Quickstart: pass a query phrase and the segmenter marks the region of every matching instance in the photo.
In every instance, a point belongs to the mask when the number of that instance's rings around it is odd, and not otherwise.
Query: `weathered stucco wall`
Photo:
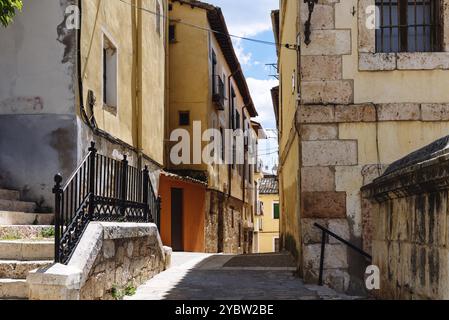
[[[140,167],[148,163],[151,172],[153,185],[157,191],[159,172],[163,162],[165,94],[166,19],[160,19],[160,33],[157,32],[156,16],[143,13],[124,3],[111,1],[83,1],[81,45],[84,104],[89,113],[87,91],[92,89],[97,98],[94,112],[97,125],[111,136],[108,140],[97,135],[81,121],[78,99],[77,50],[77,30],[68,28],[66,21],[74,11],[77,0],[43,0],[38,2],[25,0],[23,12],[17,15],[13,24],[0,32],[0,41],[3,45],[0,60],[0,169],[0,186],[20,190],[24,200],[37,201],[44,198],[46,207],[53,204],[52,188],[54,175],[59,172],[66,179],[83,158],[91,141],[96,141],[100,153],[118,159],[127,153],[133,166]],[[104,33],[118,46],[118,113],[114,115],[103,108],[102,49]],[[141,0],[141,6],[155,10],[157,2],[160,6],[162,15],[167,12],[167,0]]]
[[[20,190],[23,200],[37,201],[43,199],[46,207],[53,204],[53,198],[51,192],[54,174],[58,172],[69,175],[76,164],[76,123],[74,111],[75,105],[75,51],[75,31],[65,29],[65,8],[75,2],[70,0],[59,1],[45,0],[39,2],[26,0],[22,12],[14,19],[14,23],[0,33],[2,48],[0,60],[0,186]]]
[[[171,249],[163,246],[157,228],[155,224],[118,223],[91,223],[86,230],[72,257],[67,265],[55,264],[49,268],[39,269],[30,273],[27,278],[29,286],[29,299],[34,300],[100,300],[117,298],[128,287],[136,287],[168,268],[170,263]]]
[[[59,172],[65,177],[69,177],[77,162],[76,120],[74,115],[43,115],[0,115],[0,187],[20,190],[22,199],[32,201],[45,200],[44,206],[53,206],[54,198],[52,191],[54,184],[54,175]]]
[[[87,102],[87,91],[92,89],[97,99],[94,112],[98,126],[113,136],[120,139],[139,150],[159,164],[163,164],[164,115],[165,97],[165,45],[166,19],[160,18],[160,34],[157,33],[156,16],[138,10],[126,3],[111,1],[84,1],[83,13],[82,63],[84,90],[84,98]],[[115,112],[111,112],[103,103],[103,81],[102,77],[103,41],[104,35],[113,42],[117,49],[118,55],[118,104]],[[160,6],[161,15],[166,13],[167,0],[140,0],[139,6],[155,12],[157,2]]]
[[[443,151],[448,141],[447,137],[430,146],[431,150],[427,150],[419,155],[411,155],[404,159],[415,159],[417,163],[397,169],[377,179],[371,184],[364,187],[363,194],[370,206],[363,210],[368,210],[372,218],[373,231],[370,240],[372,240],[373,263],[379,267],[381,280],[380,289],[374,293],[381,298],[392,299],[449,299],[449,266],[448,262],[449,252],[447,248],[448,234],[447,230],[449,193],[448,188],[449,158],[447,154],[438,155],[433,152]],[[421,157],[430,156],[430,160]]]
[[[295,118],[298,102],[298,91],[299,87],[298,78],[298,52],[291,48],[280,47],[279,51],[280,97],[279,129],[280,133],[279,149],[280,159],[278,174],[280,187],[280,202],[282,215],[280,220],[281,246],[291,252],[296,258],[298,267],[302,273],[301,260],[301,247],[300,206],[299,194],[300,186],[300,146],[299,135],[295,123]],[[280,19],[279,42],[284,43],[296,43],[298,28],[298,11],[299,13],[298,1],[282,1],[280,11]]]

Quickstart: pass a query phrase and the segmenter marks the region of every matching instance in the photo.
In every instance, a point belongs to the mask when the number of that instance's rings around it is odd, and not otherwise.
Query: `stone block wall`
[[[449,299],[449,259],[447,223],[448,223],[449,183],[448,171],[449,167],[449,156],[445,154],[426,161],[423,165],[424,159],[413,165],[383,176],[364,188],[363,193],[365,199],[372,203],[370,210],[372,216],[373,232],[372,239],[373,263],[380,268],[380,290],[374,292],[379,298],[388,299]]]
[[[435,79],[446,65],[440,61],[447,53],[430,55],[402,55],[375,54],[371,52],[374,39],[371,34],[362,30],[365,22],[363,15],[367,5],[372,4],[373,0],[320,0],[315,7],[312,17],[311,44],[305,45],[302,37],[300,63],[300,97],[296,123],[300,131],[301,206],[302,272],[307,281],[316,282],[318,278],[318,267],[321,236],[313,225],[316,221],[371,254],[374,223],[371,215],[376,206],[370,200],[362,199],[360,189],[384,173],[386,166],[404,155],[421,147],[445,135],[449,127],[449,107],[444,97],[436,94],[421,95],[419,99],[407,97],[414,95],[401,86],[403,79],[414,79],[416,72],[426,72],[421,75],[430,79]],[[329,243],[326,248],[325,269],[325,283],[337,289],[348,292],[361,293],[365,292],[364,273],[368,262],[362,257],[338,243]],[[385,95],[366,100],[370,76],[373,83],[384,83]],[[308,10],[307,5],[300,1],[300,33],[303,37]],[[397,72],[415,72],[408,78],[405,73],[398,77]],[[398,90],[391,94],[390,90]]]
[[[114,291],[119,292],[123,290],[127,287],[132,287],[136,288],[165,269],[164,254],[158,250],[157,242],[156,238],[141,237],[141,238],[107,240],[103,243],[103,247],[96,260],[93,265],[87,281],[82,288],[80,294],[81,300],[114,299],[116,294]]]
[[[48,268],[36,270],[30,273],[27,279],[29,286],[29,299],[34,300],[106,300],[120,298],[120,293],[127,288],[136,288],[170,266],[171,248],[163,247],[157,228],[154,224],[120,223],[91,223],[86,230],[72,257],[67,265],[56,264]]]
[[[243,208],[243,202],[233,198],[229,198],[226,194],[209,189],[206,193],[206,200],[205,239],[205,249],[207,253],[226,253],[239,254],[243,253],[244,243]]]

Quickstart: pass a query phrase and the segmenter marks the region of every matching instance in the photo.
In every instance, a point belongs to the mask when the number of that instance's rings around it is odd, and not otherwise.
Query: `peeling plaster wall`
[[[75,100],[74,81],[76,61],[75,62],[76,45],[75,32],[64,32],[60,26],[65,20],[64,15],[66,7],[75,1],[69,0],[42,0],[38,1],[25,0],[23,12],[18,14],[11,26],[6,29],[0,31],[0,41],[2,45],[2,51],[0,57],[0,114],[24,114],[28,115],[39,114],[57,114],[61,115],[74,113]]]
[[[76,143],[75,90],[74,81],[76,61],[75,31],[65,30],[65,19],[64,14],[67,6],[76,2],[71,0],[43,0],[37,1],[25,0],[23,12],[19,13],[10,27],[0,31],[0,41],[2,48],[0,61],[0,187],[13,188],[21,191],[23,199],[36,201],[43,198],[48,206],[53,204],[52,190],[54,173],[60,172],[67,177],[76,165]]]
[[[87,71],[84,75],[85,103],[88,89],[93,89],[98,96],[95,114],[99,127],[118,139],[106,139],[96,135],[79,119],[76,30],[66,29],[66,20],[72,11],[66,9],[71,5],[76,5],[76,0],[24,0],[24,8],[9,28],[0,30],[0,41],[2,48],[0,59],[0,187],[17,189],[21,191],[23,200],[37,201],[43,198],[46,206],[53,206],[52,188],[54,175],[59,172],[67,179],[84,157],[91,141],[96,141],[99,152],[104,155],[121,160],[125,154],[129,156],[130,164],[137,167],[149,166],[152,182],[156,193],[158,188],[159,174],[163,162],[165,49],[165,20],[161,18],[160,35],[156,31],[156,17],[143,15],[141,23],[143,47],[139,51],[143,66],[137,67],[133,52],[138,49],[135,35],[136,19],[133,15],[134,9],[124,4],[111,1],[83,1],[82,58]],[[101,104],[102,71],[101,66],[103,31],[112,33],[120,48],[120,78],[118,92],[120,101],[118,117],[107,115]],[[137,88],[133,78],[139,77],[142,84],[141,110],[137,110]],[[155,7],[155,0],[145,0],[145,7]],[[166,13],[167,1],[158,1]],[[96,15],[98,11],[102,12],[97,20]]]

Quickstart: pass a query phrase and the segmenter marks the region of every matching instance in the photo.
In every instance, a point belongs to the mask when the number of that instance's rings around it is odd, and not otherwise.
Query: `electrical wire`
[[[165,18],[175,22],[181,24],[194,28],[205,31],[223,35],[238,39],[257,43],[267,45],[284,47],[288,49],[297,51],[298,46],[291,44],[278,44],[274,42],[245,37],[231,34],[222,32],[208,28],[193,24],[177,20],[173,20],[167,15],[155,12],[146,8],[137,6],[124,0],[118,0],[121,2],[136,9],[141,10],[147,13]]]
[[[277,154],[280,152],[278,151],[274,151],[276,152],[273,152],[265,154],[259,154],[259,156],[267,156]]]

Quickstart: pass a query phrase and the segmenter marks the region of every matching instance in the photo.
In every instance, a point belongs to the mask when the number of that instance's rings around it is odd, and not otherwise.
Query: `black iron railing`
[[[330,236],[341,242],[350,248],[363,256],[370,261],[372,261],[372,256],[367,253],[366,252],[347,241],[326,228],[315,222],[314,226],[322,231],[322,238],[321,249],[320,264],[319,277],[319,281],[318,285],[321,286],[323,285],[323,277],[324,267],[325,251],[326,243],[328,236]]]
[[[62,185],[63,177],[59,174],[55,176],[55,186],[53,190],[55,197],[55,263],[68,263],[90,221],[118,222],[153,222],[160,226],[160,198],[156,197],[154,190],[150,181],[148,167],[141,170],[130,166],[126,156],[121,162],[98,154],[94,143],[92,143],[88,154],[66,183]]]

